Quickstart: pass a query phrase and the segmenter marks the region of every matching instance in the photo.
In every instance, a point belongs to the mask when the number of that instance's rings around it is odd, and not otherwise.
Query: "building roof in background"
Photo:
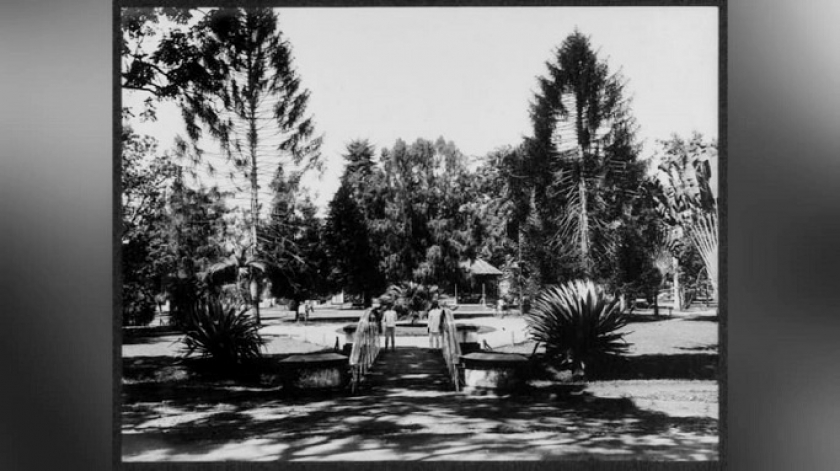
[[[469,261],[461,262],[460,266],[464,269],[470,272],[471,275],[486,276],[499,276],[503,275],[503,272],[482,259],[477,259],[471,263]]]

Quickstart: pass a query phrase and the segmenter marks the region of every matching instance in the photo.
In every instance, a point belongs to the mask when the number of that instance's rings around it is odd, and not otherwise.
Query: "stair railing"
[[[364,312],[360,318],[355,332],[353,338],[353,343],[349,359],[349,363],[351,370],[351,392],[355,393],[361,380],[368,371],[375,361],[380,349],[380,344],[379,327],[371,309]]]
[[[453,312],[449,309],[444,309],[442,315],[442,351],[449,374],[456,391],[461,391],[460,365],[461,361],[461,349]]]

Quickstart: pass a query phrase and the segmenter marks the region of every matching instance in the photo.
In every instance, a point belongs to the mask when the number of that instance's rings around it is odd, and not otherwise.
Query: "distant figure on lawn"
[[[314,308],[312,300],[308,300],[305,302],[304,315],[304,322],[308,322],[310,315],[314,312]]]
[[[395,333],[397,317],[397,314],[393,307],[389,306],[383,315],[382,324],[385,337],[385,349],[388,349],[388,341],[390,337],[391,348],[395,350]]]
[[[437,301],[433,301],[429,313],[428,311],[427,328],[429,335],[429,340],[430,348],[441,348],[441,339],[442,331],[441,333],[442,312]]]
[[[298,323],[304,316],[305,307],[304,303],[300,302],[297,302],[295,309],[295,322]]]

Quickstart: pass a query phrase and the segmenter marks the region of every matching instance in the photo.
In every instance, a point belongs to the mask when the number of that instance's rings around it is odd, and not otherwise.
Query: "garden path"
[[[338,394],[286,397],[275,387],[245,386],[220,381],[196,383],[196,378],[164,357],[133,350],[154,345],[125,345],[123,354],[130,375],[124,380],[121,428],[122,453],[125,461],[239,461],[262,460],[301,461],[455,460],[460,461],[574,460],[605,459],[636,460],[715,460],[718,456],[718,409],[719,389],[716,379],[718,322],[714,312],[691,312],[664,319],[640,315],[629,328],[632,347],[625,373],[605,381],[582,384],[535,383],[530,391],[503,397],[465,395],[424,383],[422,388],[413,389],[384,385],[377,392],[375,380],[368,382],[370,389],[357,396]],[[299,326],[286,324],[263,328],[278,353],[299,348],[323,337],[334,343],[338,324]],[[522,318],[483,318],[480,323],[497,329],[486,336],[492,347],[500,346],[524,325]],[[398,351],[388,353],[410,353],[428,345],[428,337],[397,337]],[[149,368],[136,366],[142,360]],[[429,378],[415,377],[421,383]]]
[[[389,396],[403,394],[409,391],[416,393],[432,393],[436,395],[442,392],[453,390],[448,374],[446,365],[440,350],[436,349],[416,347],[398,347],[392,350],[381,349],[376,361],[361,384],[360,394],[376,396]]]

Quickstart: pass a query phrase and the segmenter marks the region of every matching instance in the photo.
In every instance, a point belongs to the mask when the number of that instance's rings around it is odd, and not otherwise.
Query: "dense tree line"
[[[168,154],[158,154],[157,143],[153,139],[135,134],[126,126],[123,133],[122,198],[123,227],[121,241],[123,288],[124,321],[129,324],[142,324],[150,321],[157,306],[164,301],[161,294],[177,292],[224,255],[224,242],[228,226],[226,219],[230,210],[224,205],[224,196],[217,188],[193,187],[185,185],[183,168],[175,163],[177,159]],[[172,310],[177,311],[179,304],[175,302]],[[178,312],[172,312],[177,321]]]
[[[331,280],[351,293],[361,295],[368,302],[388,285],[410,281],[427,285],[438,285],[451,290],[463,275],[459,262],[475,257],[476,245],[473,235],[480,220],[470,204],[473,197],[470,191],[475,176],[467,170],[466,158],[453,143],[440,138],[435,141],[418,139],[410,146],[400,139],[390,148],[383,149],[378,160],[374,158],[375,150],[364,140],[349,144],[345,158],[347,165],[340,187],[330,204],[326,228],[329,253],[334,263]]]
[[[410,144],[402,140],[378,151],[364,139],[347,144],[340,185],[322,217],[300,184],[303,173],[320,167],[320,139],[306,110],[309,96],[294,68],[291,47],[280,31],[277,14],[270,9],[220,8],[203,11],[175,9],[125,9],[123,16],[123,88],[150,95],[140,110],[125,109],[122,170],[122,241],[124,322],[147,323],[162,292],[167,293],[177,311],[178,297],[199,281],[215,289],[232,283],[259,319],[258,301],[263,294],[297,301],[342,292],[360,296],[367,305],[391,286],[409,282],[450,292],[467,281],[462,264],[480,258],[502,269],[516,297],[534,296],[542,288],[575,279],[587,278],[626,298],[654,299],[669,282],[680,297],[679,287],[710,279],[716,291],[717,262],[716,144],[697,136],[660,143],[658,169],[641,157],[624,77],[612,72],[582,33],[575,31],[552,53],[529,108],[533,132],[521,141],[492,151],[471,163],[452,141],[419,139]],[[134,134],[129,124],[134,119],[155,119],[156,103],[169,99],[180,107],[187,133],[171,151],[160,152],[154,139]],[[218,186],[201,186],[201,175],[211,176]],[[157,37],[154,47],[143,47],[144,38]]]
[[[277,14],[269,8],[221,8],[201,10],[165,9],[127,9],[123,12],[122,75],[124,89],[149,93],[140,116],[145,119],[155,119],[156,102],[169,99],[177,104],[183,116],[187,136],[179,141],[180,151],[193,162],[192,172],[223,181],[227,199],[237,201],[247,209],[239,212],[239,227],[246,229],[227,245],[228,258],[209,267],[211,281],[237,283],[248,287],[245,298],[250,301],[259,321],[259,297],[269,274],[276,282],[273,288],[283,286],[297,295],[301,282],[286,282],[291,267],[299,273],[309,273],[294,262],[308,249],[297,246],[301,239],[298,219],[305,209],[278,208],[284,193],[295,194],[301,173],[318,166],[321,138],[314,135],[314,121],[306,112],[309,96],[294,68],[291,47],[280,32]],[[156,35],[157,44],[149,51],[142,42]],[[169,27],[160,32],[155,29],[163,21],[169,21]],[[264,211],[266,198],[271,201],[271,211]],[[219,150],[207,150],[214,141]],[[278,252],[278,246],[290,249]]]

